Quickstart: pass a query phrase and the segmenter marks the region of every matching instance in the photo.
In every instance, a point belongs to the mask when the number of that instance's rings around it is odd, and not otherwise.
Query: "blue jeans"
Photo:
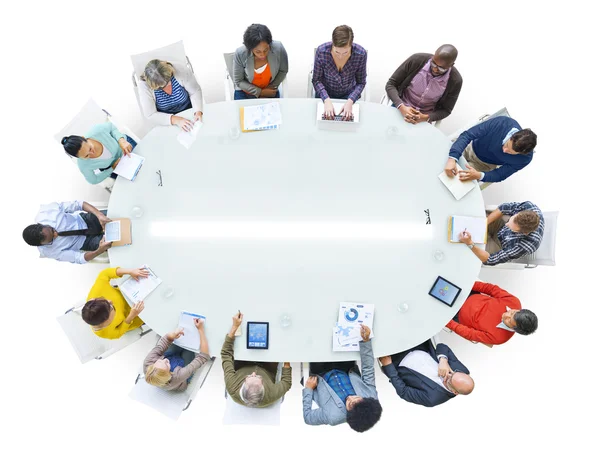
[[[164,353],[163,356],[169,359],[172,369],[178,366],[183,367],[187,366],[195,358],[195,354],[173,343],[169,347]],[[193,374],[187,379],[187,383],[189,384],[193,376]]]
[[[241,90],[235,90],[234,95],[234,100],[254,99],[258,98],[253,95],[247,94],[247,93]],[[280,94],[278,89],[274,98],[280,98]]]

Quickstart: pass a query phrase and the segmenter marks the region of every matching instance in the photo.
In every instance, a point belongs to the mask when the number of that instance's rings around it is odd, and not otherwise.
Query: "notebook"
[[[203,320],[207,320],[203,315],[182,311],[180,315],[178,327],[184,329],[184,334],[173,342],[183,348],[193,351],[198,351],[200,346],[200,339],[198,331],[194,323],[194,318],[198,318]]]
[[[339,103],[333,102],[334,112],[336,115],[334,120],[324,119],[324,102],[317,102],[317,113],[316,117],[317,127],[320,129],[340,131],[354,131],[359,127],[360,113],[360,105],[356,104],[352,105],[352,110],[353,116],[352,120],[343,120],[339,114],[342,110],[344,103]]]
[[[282,122],[282,118],[280,109],[280,105],[277,101],[272,103],[250,106],[245,106],[240,108],[240,123],[242,132],[278,129]]]
[[[441,181],[452,194],[458,201],[477,186],[476,181],[461,181],[458,176],[448,177],[444,170],[438,177]],[[457,171],[464,171],[457,163]]]
[[[131,155],[123,155],[120,160],[118,164],[114,170],[114,173],[131,181],[134,181],[141,167],[146,158],[134,153],[129,154]]]
[[[474,243],[481,244],[487,243],[487,221],[486,217],[456,216],[450,216],[448,222],[448,241],[455,243],[459,242],[459,234],[465,230],[469,232]]]
[[[202,122],[198,120],[194,124],[193,129],[189,132],[181,131],[177,136],[178,141],[187,149],[191,147],[195,141],[198,133],[203,124]]]
[[[145,264],[141,267],[149,271],[149,276],[145,278],[141,278],[137,281],[130,276],[119,285],[119,289],[125,298],[131,303],[136,303],[143,300],[162,283],[162,280]]]
[[[131,245],[132,241],[131,228],[131,220],[128,218],[116,218],[111,222],[107,223],[105,226],[105,242],[112,242],[112,247],[117,246]]]

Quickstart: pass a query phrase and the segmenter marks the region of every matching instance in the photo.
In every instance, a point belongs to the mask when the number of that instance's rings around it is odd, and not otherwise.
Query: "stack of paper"
[[[182,311],[180,315],[178,327],[184,329],[184,334],[173,342],[179,346],[188,350],[197,352],[199,350],[200,342],[199,333],[194,323],[194,318],[205,320],[207,319],[203,315]]]
[[[371,339],[373,336],[374,305],[365,303],[341,302],[339,311],[337,324],[333,329],[333,351],[359,351],[359,343],[361,339],[360,330],[360,325],[363,324],[371,329]]]
[[[154,272],[145,264],[141,267],[149,272],[149,276],[145,278],[140,278],[137,282],[134,278],[130,277],[119,285],[119,289],[123,295],[131,305],[143,300],[162,283],[162,279],[158,278]]]
[[[457,175],[452,177],[448,177],[444,170],[438,177],[442,182],[454,196],[456,200],[459,200],[476,187],[476,181],[461,181]],[[463,169],[457,164],[458,171],[463,171]]]
[[[187,132],[183,131],[178,134],[177,138],[180,143],[187,149],[189,149],[195,141],[198,133],[203,124],[201,121],[196,121],[191,131]]]
[[[131,181],[134,181],[141,167],[145,160],[144,157],[134,153],[130,153],[129,155],[123,155],[120,160],[114,171],[118,175],[127,179]]]
[[[279,102],[272,102],[272,103],[250,106],[243,106],[240,110],[242,129],[243,132],[254,131],[276,129],[282,124],[282,119]]]

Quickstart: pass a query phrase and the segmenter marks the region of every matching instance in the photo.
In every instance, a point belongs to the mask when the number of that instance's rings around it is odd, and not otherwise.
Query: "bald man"
[[[458,52],[454,45],[444,44],[437,49],[435,54],[421,53],[414,54],[402,63],[389,79],[386,85],[386,92],[394,107],[398,109],[406,121],[414,124],[422,122],[434,122],[448,117],[452,112],[462,87],[462,77],[454,65]]]
[[[469,376],[469,371],[456,357],[448,346],[440,343],[434,348],[433,343],[429,340],[414,348],[391,356],[386,356],[379,358],[383,373],[387,376],[401,398],[409,402],[427,407],[433,407],[442,404],[458,395],[469,395],[474,388],[474,380]]]

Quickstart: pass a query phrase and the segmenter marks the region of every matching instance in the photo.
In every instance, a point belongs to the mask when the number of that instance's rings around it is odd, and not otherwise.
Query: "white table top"
[[[134,183],[118,178],[110,200],[108,216],[132,218],[133,245],[109,249],[111,265],[134,268],[146,262],[164,282],[145,301],[146,308],[139,317],[161,335],[176,328],[181,310],[205,314],[211,355],[217,355],[238,309],[244,314],[243,335],[235,340],[235,359],[296,362],[359,359],[358,352],[332,352],[332,334],[341,301],[363,302],[375,304],[373,349],[376,357],[391,354],[413,347],[438,332],[461,307],[479,273],[482,264],[464,245],[447,243],[447,218],[452,215],[484,216],[484,203],[478,187],[457,202],[437,177],[447,160],[450,141],[430,124],[409,125],[395,109],[374,103],[361,103],[360,126],[357,132],[335,132],[316,129],[316,99],[281,99],[283,124],[280,130],[246,133],[233,140],[228,131],[239,124],[239,107],[258,101],[224,102],[205,105],[204,124],[194,145],[188,151],[175,139],[180,130],[174,127],[157,127],[148,134],[134,151],[147,158]],[[428,291],[439,274],[463,289],[452,309],[428,296]],[[246,321],[270,321],[269,350],[246,350]],[[291,317],[291,325],[283,328],[279,320],[284,313]],[[132,208],[137,205],[144,210],[141,218],[132,217]],[[446,254],[440,263],[432,255],[437,248]],[[169,285],[175,291],[169,299],[162,295]],[[400,303],[409,303],[407,313],[397,310]],[[163,187],[158,186],[157,170],[162,172]],[[426,225],[426,208],[430,211],[431,225]],[[391,126],[398,128],[395,136],[388,133]]]

